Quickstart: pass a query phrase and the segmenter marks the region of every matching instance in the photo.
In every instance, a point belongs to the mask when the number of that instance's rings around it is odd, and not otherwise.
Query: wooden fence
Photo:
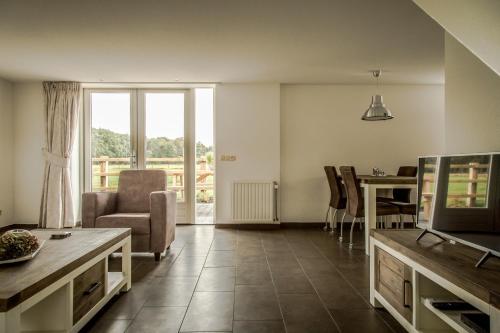
[[[451,176],[449,183],[455,184],[458,183],[467,183],[467,189],[466,193],[447,193],[447,199],[465,199],[465,207],[476,207],[477,199],[486,197],[486,192],[482,193],[478,193],[478,184],[487,182],[487,178],[479,178],[480,173],[479,170],[489,168],[488,164],[471,163],[467,164],[451,164],[450,166],[450,175],[457,174],[452,172],[453,169],[468,169],[468,177],[465,179],[453,179]],[[435,182],[434,175],[423,178],[422,195],[422,201],[424,212],[424,216],[430,216],[430,211],[433,194],[433,186]],[[433,165],[428,167],[434,167]]]
[[[93,177],[99,177],[99,185],[93,184],[93,190],[106,191],[116,190],[116,186],[110,186],[110,177],[115,177],[119,175],[120,167],[113,170],[113,166],[120,165],[126,165],[130,163],[130,158],[120,158],[101,156],[103,157],[92,158],[92,163],[93,167],[92,174]],[[178,199],[184,199],[184,158],[147,158],[145,163],[152,163],[152,169],[155,169],[154,164],[158,164],[158,169],[165,170],[167,176],[170,180],[168,187],[169,190],[173,190],[178,192]],[[208,190],[213,190],[215,184],[207,182],[207,178],[214,175],[214,172],[208,168],[208,162],[204,159],[200,159],[196,161],[196,190],[200,190],[205,193]],[[93,168],[96,164],[99,166],[97,171]]]

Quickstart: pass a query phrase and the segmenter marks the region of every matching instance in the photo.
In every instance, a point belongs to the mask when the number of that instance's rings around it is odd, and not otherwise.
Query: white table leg
[[[376,229],[376,188],[374,185],[366,184],[362,187],[364,187],[364,198],[365,220],[365,249],[366,255],[370,255],[370,229]]]
[[[498,309],[492,305],[490,305],[490,331],[493,332],[499,332],[500,330],[500,309]]]
[[[14,333],[21,332],[21,325],[20,318],[21,320],[20,306],[16,306],[16,307],[6,312],[0,313],[0,333]]]
[[[127,239],[122,248],[122,272],[124,273],[127,283],[123,286],[122,291],[127,291],[131,289],[131,236],[128,236]]]

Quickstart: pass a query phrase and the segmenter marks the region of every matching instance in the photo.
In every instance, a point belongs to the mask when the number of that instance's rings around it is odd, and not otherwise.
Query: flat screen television
[[[485,153],[454,155],[430,156],[420,157],[418,163],[419,167],[418,178],[418,205],[417,216],[418,226],[439,236],[454,240],[485,251],[485,257],[479,264],[483,263],[490,256],[500,256],[500,153]]]

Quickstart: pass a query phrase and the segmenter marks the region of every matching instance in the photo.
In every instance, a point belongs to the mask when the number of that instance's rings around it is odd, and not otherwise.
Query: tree
[[[107,129],[98,128],[100,129],[92,128],[92,157],[100,157],[104,156],[113,157],[125,157],[131,155],[130,138],[129,134],[124,134],[116,133]],[[159,158],[165,157],[170,158],[180,157],[184,156],[184,139],[182,138],[170,139],[166,137],[157,137],[155,138],[147,138],[146,151],[146,157]],[[200,142],[196,142],[196,157],[199,158],[214,150],[212,146],[206,146]]]

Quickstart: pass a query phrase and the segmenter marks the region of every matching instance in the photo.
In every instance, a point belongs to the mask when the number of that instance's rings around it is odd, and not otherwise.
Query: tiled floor
[[[312,332],[400,332],[404,331],[386,311],[372,309],[368,301],[369,262],[362,247],[362,233],[356,231],[357,247],[350,251],[345,243],[340,245],[336,238],[320,230],[312,229],[290,229],[271,231],[254,231],[215,229],[211,226],[179,226],[176,230],[176,240],[160,263],[155,263],[152,256],[133,256],[133,281],[132,290],[112,300],[83,331],[90,332],[249,332]]]

